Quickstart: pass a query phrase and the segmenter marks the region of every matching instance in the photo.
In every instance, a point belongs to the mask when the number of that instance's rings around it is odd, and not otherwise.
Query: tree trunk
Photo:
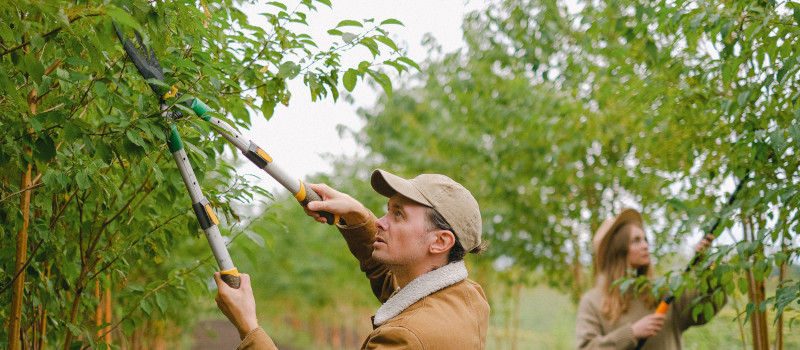
[[[32,165],[27,163],[27,168],[21,179],[20,190],[22,190],[20,204],[20,210],[23,215],[23,222],[17,236],[16,257],[13,276],[18,276],[13,285],[12,290],[12,298],[9,327],[8,350],[16,350],[20,348],[21,317],[21,310],[24,297],[24,290],[25,274],[22,270],[27,258],[27,251],[28,233],[31,191],[27,190],[31,184],[31,179]],[[28,99],[31,110],[31,115],[36,114],[36,90],[32,89]],[[25,153],[31,156],[33,151],[26,146]]]
[[[105,321],[106,325],[104,328],[105,335],[104,340],[109,346],[111,343],[111,329],[112,311],[111,304],[112,306],[111,299],[111,288],[107,286],[105,296]]]
[[[81,271],[76,284],[77,288],[73,299],[72,308],[70,314],[69,323],[74,324],[77,318],[78,311],[79,311],[82,293],[85,287],[83,283],[87,273],[85,266],[81,266]],[[69,329],[66,333],[66,338],[64,346],[64,350],[69,350],[70,348],[73,337],[73,334]]]
[[[47,314],[47,310],[46,306],[42,304],[41,309],[42,314],[41,318],[40,333],[40,337],[38,341],[38,349],[46,349],[46,336]],[[45,273],[42,277],[42,281],[45,282],[50,276],[50,271],[51,267],[48,261],[45,261]]]
[[[95,298],[98,302],[96,309],[95,316],[95,323],[97,335],[96,335],[99,339],[102,335],[102,332],[100,328],[102,324],[103,316],[103,304],[101,299],[100,290],[100,282],[98,278],[95,283],[94,294]]]
[[[752,271],[747,271],[746,276],[748,283],[748,301],[755,305],[754,311],[750,316],[753,345],[754,350],[769,350],[769,339],[766,318],[766,313],[759,310],[759,306],[765,299],[765,286],[764,281],[757,281],[754,277]],[[750,242],[754,241],[753,224],[749,217],[744,217],[743,223],[745,239]]]
[[[778,317],[775,334],[776,338],[774,350],[784,350],[784,342],[783,313]],[[787,262],[784,261],[779,267],[779,284],[786,280],[787,268]],[[781,251],[788,254],[787,249],[786,238],[782,236],[781,244],[782,242]],[[789,233],[784,232],[784,236]]]

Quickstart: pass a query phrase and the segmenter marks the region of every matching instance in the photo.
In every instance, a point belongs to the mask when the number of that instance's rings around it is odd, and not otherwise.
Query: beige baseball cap
[[[423,174],[409,180],[377,168],[371,175],[371,184],[374,190],[385,197],[390,197],[398,193],[418,203],[432,208],[439,212],[451,227],[465,250],[468,252],[481,245],[482,221],[478,203],[468,190],[463,186],[445,175],[435,174]]]

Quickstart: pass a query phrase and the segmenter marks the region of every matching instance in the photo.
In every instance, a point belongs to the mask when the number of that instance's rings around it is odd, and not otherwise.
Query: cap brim
[[[408,180],[390,173],[381,169],[376,169],[371,176],[371,185],[375,191],[384,196],[389,198],[398,193],[416,202],[429,207],[434,207],[412,183]]]

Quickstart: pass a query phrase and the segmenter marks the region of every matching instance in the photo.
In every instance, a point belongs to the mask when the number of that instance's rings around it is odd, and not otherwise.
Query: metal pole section
[[[243,155],[257,166],[265,171],[285,188],[290,191],[302,206],[306,207],[309,202],[314,201],[320,201],[323,199],[315,192],[307,188],[305,184],[300,180],[292,177],[287,174],[280,168],[274,164],[272,159],[266,152],[253,142],[244,138],[237,130],[218,118],[207,115],[211,109],[201,101],[197,99],[193,99],[189,104],[191,109],[200,117],[211,124],[213,130],[219,133],[243,153]],[[323,211],[317,211],[321,216],[325,218],[327,223],[331,225],[341,222],[339,216]]]
[[[192,207],[199,222],[203,230],[222,274],[223,280],[232,287],[238,288],[238,272],[235,267],[220,233],[218,226],[218,219],[211,206],[209,201],[205,198],[199,185],[175,126],[170,127],[172,133],[169,139],[168,144],[189,194],[192,201]]]
[[[228,124],[218,118],[208,116],[204,117],[214,128],[222,130],[216,130],[237,148],[247,155],[248,152],[255,152],[262,149],[251,141],[245,138],[237,131]],[[261,168],[266,172],[294,195],[297,195],[300,190],[300,183],[299,179],[291,177],[270,160]],[[264,151],[264,155],[268,156]]]

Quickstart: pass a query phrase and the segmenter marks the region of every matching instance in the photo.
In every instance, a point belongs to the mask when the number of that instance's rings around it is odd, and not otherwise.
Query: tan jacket
[[[374,294],[384,304],[373,318],[373,330],[360,349],[407,349],[458,350],[485,349],[490,307],[480,285],[466,278],[466,269],[462,261],[453,263],[417,278],[402,290],[398,290],[395,278],[386,266],[372,259],[374,237],[377,230],[375,226],[376,217],[372,215],[366,223],[354,226],[338,226],[354,256],[359,260],[361,268],[369,279]],[[259,328],[248,334],[238,349],[267,350],[277,350],[274,344],[263,329]]]
[[[628,309],[614,324],[610,323],[601,313],[604,297],[601,287],[595,287],[582,296],[578,307],[576,329],[576,349],[585,350],[608,349],[634,349],[638,340],[633,335],[632,325],[641,318],[652,313],[656,310],[648,308],[638,298],[630,301]],[[665,323],[661,331],[656,335],[648,338],[642,350],[680,350],[683,346],[682,332],[691,326],[704,324],[708,321],[700,314],[697,321],[693,320],[690,309],[691,301],[701,294],[697,292],[687,292],[680,299],[676,299],[671,305],[666,315]]]

